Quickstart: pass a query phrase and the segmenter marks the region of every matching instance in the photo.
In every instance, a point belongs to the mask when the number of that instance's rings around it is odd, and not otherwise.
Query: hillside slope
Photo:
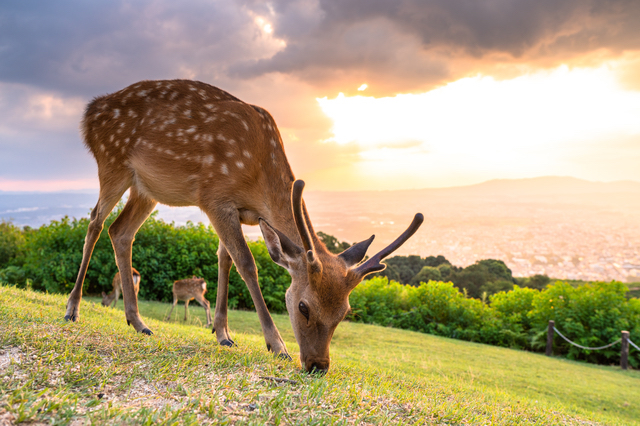
[[[333,340],[333,365],[328,375],[321,378],[300,374],[298,363],[273,359],[266,351],[254,312],[231,312],[230,323],[238,348],[217,347],[209,329],[192,325],[201,322],[202,309],[191,308],[191,320],[186,324],[156,320],[168,312],[169,304],[141,302],[141,311],[156,334],[150,338],[136,334],[125,323],[123,313],[86,300],[82,305],[78,324],[60,321],[67,298],[0,286],[0,421],[127,423],[167,423],[196,424],[225,422],[243,424],[294,424],[300,422],[346,424],[408,423],[413,424],[632,424],[639,419],[640,374],[615,368],[580,364],[529,353],[460,342],[399,330],[349,323],[340,324]],[[274,317],[293,356],[297,349],[286,316]]]

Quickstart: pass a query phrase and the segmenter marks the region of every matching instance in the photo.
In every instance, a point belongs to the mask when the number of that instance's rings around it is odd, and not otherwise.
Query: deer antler
[[[306,222],[302,207],[302,194],[305,184],[303,180],[295,180],[292,191],[292,205],[294,217],[299,234],[306,252],[307,260],[312,271],[316,272],[320,272],[322,267],[316,258],[314,248]]]
[[[384,270],[387,266],[379,262],[383,259],[389,255],[397,249],[415,233],[421,225],[424,220],[424,216],[420,213],[417,213],[409,227],[395,241],[362,264],[353,270],[362,277],[374,272],[378,272]]]

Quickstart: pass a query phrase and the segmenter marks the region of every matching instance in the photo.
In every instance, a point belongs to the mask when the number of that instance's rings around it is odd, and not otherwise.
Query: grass
[[[255,312],[230,311],[229,323],[238,348],[220,348],[205,325],[204,309],[190,306],[190,321],[181,322],[184,312],[182,305],[174,310],[172,322],[162,321],[171,305],[141,301],[140,310],[155,336],[141,336],[125,325],[122,300],[115,309],[101,307],[98,299],[84,298],[79,323],[62,322],[66,297],[0,286],[0,423],[99,424],[499,424],[639,424],[640,373],[612,367],[596,366],[524,352],[441,338],[407,331],[345,322],[337,328],[332,344],[332,368],[324,378],[301,374],[299,362],[280,361],[267,353]],[[287,316],[273,315],[293,357],[298,350]]]

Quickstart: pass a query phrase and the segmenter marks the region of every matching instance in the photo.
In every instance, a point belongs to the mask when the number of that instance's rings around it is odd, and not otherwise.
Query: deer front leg
[[[93,250],[103,228],[104,222],[111,211],[127,188],[108,188],[109,190],[104,189],[101,181],[101,189],[99,199],[95,207],[92,211],[83,250],[83,255],[82,260],[74,287],[69,296],[66,309],[65,320],[77,321],[79,317],[79,307],[82,296],[82,290],[84,281]]]
[[[171,319],[171,315],[173,310],[178,302],[178,298],[174,295],[173,303],[168,315],[167,314],[166,321],[168,321]]]
[[[233,262],[228,252],[221,241],[218,250],[218,283],[214,316],[213,328],[212,332],[216,332],[216,337],[219,344],[225,346],[234,346],[235,342],[231,339],[228,327],[228,295],[229,275]]]
[[[256,264],[243,235],[237,210],[218,211],[214,215],[210,213],[209,217],[214,227],[217,231],[221,242],[236,266],[250,293],[258,315],[268,350],[286,359],[291,359],[286,349],[284,342],[279,333],[267,308],[259,286]],[[226,326],[226,307],[228,278],[227,274],[224,298],[225,308],[224,320]],[[214,330],[217,324],[218,302],[216,308],[216,316],[214,320]],[[221,295],[218,293],[217,301]]]
[[[131,260],[132,252],[132,245],[135,234],[156,206],[157,202],[142,196],[132,186],[129,198],[122,212],[110,227],[109,232],[116,257],[116,262],[120,273],[126,318],[128,324],[132,325],[137,332],[150,335],[151,331],[142,320],[139,314],[137,300],[137,295],[134,288]]]

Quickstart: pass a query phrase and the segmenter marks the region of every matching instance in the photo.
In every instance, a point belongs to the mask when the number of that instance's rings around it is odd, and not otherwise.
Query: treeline
[[[640,299],[626,299],[627,287],[621,283],[588,283],[577,286],[564,282],[550,284],[547,277],[514,278],[504,262],[490,259],[462,268],[454,266],[443,257],[396,256],[387,260],[388,270],[356,287],[350,298],[352,313],[349,320],[395,327],[475,342],[538,351],[543,350],[548,320],[553,319],[560,330],[573,340],[585,346],[600,346],[618,339],[621,330],[628,330],[636,343],[640,343]],[[6,221],[0,222],[0,282],[52,293],[69,293],[75,283],[89,220],[64,218],[36,229],[21,229]],[[211,227],[200,223],[177,226],[157,219],[154,213],[140,229],[133,246],[133,265],[142,275],[140,298],[170,302],[172,281],[196,275],[202,277],[208,282],[207,298],[214,303],[217,287],[217,260],[218,237]],[[261,289],[268,308],[275,313],[286,312],[284,295],[291,281],[289,274],[271,260],[263,241],[248,242],[256,261]],[[84,294],[96,294],[111,290],[111,282],[117,270],[107,229],[121,209],[121,204],[109,217],[94,251],[85,282]],[[607,364],[619,362],[619,348],[615,347],[602,351],[583,351],[556,338],[556,352],[572,358]],[[229,306],[236,309],[254,309],[248,289],[234,267],[230,275]],[[343,251],[348,245],[327,234],[319,235],[333,252]],[[632,349],[630,356],[631,366],[640,367],[640,355]]]
[[[511,291],[516,284],[522,287],[542,289],[552,281],[545,275],[536,275],[532,277],[518,278],[513,277],[512,272],[502,260],[489,259],[481,260],[472,265],[463,268],[452,265],[444,256],[429,256],[425,258],[415,255],[408,256],[395,256],[385,260],[388,268],[376,275],[397,282],[416,286],[423,282],[436,281],[452,282],[458,289],[470,297],[482,299],[502,291]]]

